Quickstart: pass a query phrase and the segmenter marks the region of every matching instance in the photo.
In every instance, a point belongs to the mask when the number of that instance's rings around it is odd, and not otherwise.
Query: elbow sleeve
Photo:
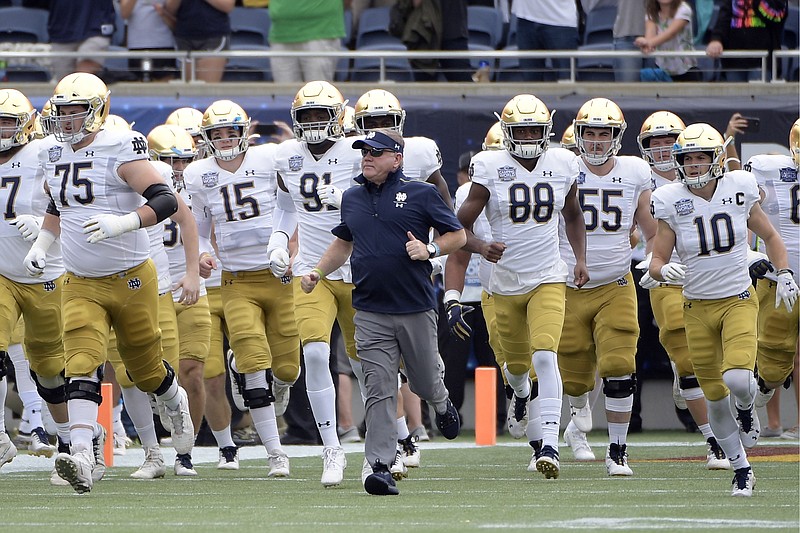
[[[149,186],[144,192],[143,195],[147,201],[145,205],[149,206],[155,213],[159,223],[174,214],[178,208],[178,204],[174,194],[168,185],[161,183],[157,183]]]

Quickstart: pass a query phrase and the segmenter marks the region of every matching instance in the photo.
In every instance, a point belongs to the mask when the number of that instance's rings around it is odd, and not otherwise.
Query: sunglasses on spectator
[[[375,158],[381,157],[384,152],[398,153],[391,150],[386,149],[370,148],[361,148],[362,157],[368,154]]]

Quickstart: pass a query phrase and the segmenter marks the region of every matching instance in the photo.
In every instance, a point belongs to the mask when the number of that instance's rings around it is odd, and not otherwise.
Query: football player
[[[468,196],[457,215],[465,228],[471,228],[484,208],[491,228],[491,241],[480,240],[468,230],[467,251],[480,254],[495,265],[489,280],[489,288],[494,297],[500,346],[506,360],[504,370],[508,383],[515,391],[508,417],[508,429],[512,436],[519,439],[525,434],[528,420],[528,400],[532,390],[529,374],[532,362],[538,379],[538,395],[541,414],[543,447],[534,467],[548,478],[557,478],[559,474],[558,435],[563,385],[558,370],[556,351],[564,319],[564,300],[568,270],[558,251],[559,213],[565,218],[568,243],[573,246],[577,260],[573,266],[574,284],[580,288],[589,278],[585,263],[585,232],[577,197],[578,164],[575,155],[560,148],[548,148],[552,117],[545,104],[533,95],[521,94],[507,103],[500,116],[505,150],[483,151],[472,159],[470,171],[473,183]]]
[[[180,127],[186,130],[191,136],[195,143],[196,159],[205,159],[209,154],[206,148],[205,142],[201,132],[203,117],[203,112],[190,107],[184,107],[175,110],[169,115],[165,121],[165,125],[172,125]]]
[[[790,128],[789,145],[791,156],[779,155],[757,155],[750,158],[744,168],[754,174],[764,196],[761,207],[780,236],[787,250],[789,265],[796,283],[800,282],[800,188],[798,184],[798,170],[800,166],[800,118]],[[774,271],[756,285],[759,302],[757,366],[759,390],[754,401],[757,408],[764,407],[774,394],[775,389],[786,381],[792,374],[798,346],[798,306],[789,311],[782,306],[772,306],[778,284]]]
[[[602,379],[610,443],[606,455],[607,473],[612,476],[629,476],[633,474],[627,463],[626,442],[635,386],[635,354],[639,332],[635,288],[631,272],[631,249],[629,237],[632,226],[636,224],[648,240],[655,234],[655,223],[649,211],[650,191],[650,168],[639,157],[617,156],[626,124],[622,111],[614,102],[604,98],[588,100],[580,109],[573,123],[575,138],[580,152],[577,184],[579,202],[584,215],[587,247],[586,260],[592,280],[581,288],[570,285],[566,292],[566,313],[563,329],[571,334],[561,336],[558,354],[558,360],[565,392],[569,397],[571,417],[577,429],[586,433],[591,430],[592,416],[587,393],[594,389],[596,371]],[[560,253],[569,266],[574,263],[571,246],[562,240]]]
[[[577,155],[581,155],[576,143],[575,138],[574,131],[574,127],[571,123],[565,130],[562,136],[561,143],[561,147],[567,149],[571,151]]]
[[[1,89],[0,97],[0,203],[3,207],[4,222],[0,227],[0,246],[4,259],[0,267],[0,376],[0,408],[4,409],[7,386],[5,376],[11,345],[20,343],[18,339],[12,342],[12,337],[22,315],[26,324],[24,341],[32,373],[40,394],[48,404],[55,419],[60,422],[60,433],[69,439],[66,430],[67,414],[62,373],[65,365],[61,323],[61,283],[64,270],[59,247],[55,245],[47,256],[48,265],[40,280],[32,280],[27,274],[22,262],[37,236],[48,200],[42,189],[42,180],[38,172],[38,143],[33,141],[36,112],[25,95],[15,89]],[[12,460],[18,451],[5,431],[4,414],[0,414],[0,466]],[[30,438],[48,443],[40,421]],[[41,451],[52,456],[54,451],[49,445]]]
[[[295,322],[293,297],[289,278],[275,278],[269,270],[267,242],[273,230],[287,231],[274,214],[277,185],[275,171],[275,144],[248,146],[249,117],[239,105],[229,100],[221,100],[214,103],[204,112],[201,133],[211,156],[191,163],[183,172],[184,182],[192,201],[192,209],[199,226],[203,253],[200,272],[208,272],[215,267],[210,239],[213,226],[217,249],[223,264],[221,297],[231,346],[236,355],[236,366],[242,378],[240,391],[253,419],[255,427],[267,451],[270,477],[286,477],[290,475],[288,458],[280,444],[276,416],[284,411],[290,387],[299,375],[299,340]]]
[[[785,246],[758,203],[760,198],[758,186],[752,174],[745,171],[724,172],[726,142],[712,126],[700,123],[688,126],[678,137],[672,151],[680,181],[662,186],[653,193],[652,208],[659,225],[648,273],[658,281],[673,282],[683,280],[683,309],[687,339],[696,376],[707,400],[710,423],[717,440],[729,459],[735,473],[732,485],[732,496],[752,496],[755,478],[745,452],[756,444],[760,429],[754,406],[757,384],[753,374],[757,348],[757,323],[758,305],[747,268],[748,228],[764,240],[770,260],[777,270],[777,286],[774,299],[769,305],[782,306],[791,311],[799,292],[790,270]],[[731,412],[729,392],[734,396],[738,425]],[[671,262],[673,248],[677,251],[680,263]]]
[[[303,351],[307,393],[323,444],[323,471],[321,482],[325,487],[341,484],[347,461],[337,433],[335,391],[329,367],[331,332],[334,320],[339,321],[349,358],[356,359],[354,335],[352,296],[353,287],[349,263],[327,276],[314,293],[306,294],[300,287],[301,277],[313,269],[334,237],[330,230],[340,223],[339,205],[342,191],[349,188],[360,171],[361,154],[352,148],[352,141],[343,136],[342,126],[345,102],[340,92],[330,82],[308,82],[296,93],[291,110],[295,139],[285,141],[277,149],[275,158],[278,175],[278,217],[295,219],[298,235],[298,251],[293,264],[295,313]],[[289,226],[284,234],[276,228],[270,239],[270,259],[275,276],[285,276],[289,263],[288,241],[295,229]],[[360,368],[353,368],[359,380],[363,384]],[[325,201],[332,196],[339,198],[335,203]]]
[[[654,316],[659,329],[659,339],[673,364],[673,369],[677,376],[679,392],[707,443],[707,468],[711,470],[730,469],[730,463],[716,440],[709,424],[705,398],[695,375],[688,347],[683,316],[682,283],[658,283],[646,271],[639,284],[644,288],[648,289]],[[652,189],[674,182],[677,178],[671,151],[678,136],[685,128],[683,121],[676,115],[667,111],[659,111],[650,115],[643,123],[637,140],[643,159],[651,165]],[[679,262],[677,253],[673,251],[672,262]],[[647,269],[647,261],[640,263],[640,268]]]
[[[50,101],[53,108],[51,124],[56,142],[38,154],[50,200],[41,231],[23,262],[31,276],[41,276],[47,267],[47,251],[59,235],[66,272],[62,289],[63,336],[66,355],[67,399],[70,422],[71,454],[58,453],[55,469],[80,493],[91,491],[93,482],[91,473],[96,460],[92,451],[92,439],[97,429],[97,410],[101,399],[100,386],[110,324],[115,328],[119,352],[128,373],[139,389],[155,393],[172,423],[173,444],[179,454],[191,450],[194,434],[185,391],[178,384],[171,366],[162,362],[162,350],[156,313],[158,298],[156,270],[149,258],[148,234],[142,228],[155,224],[177,211],[177,202],[169,187],[147,160],[147,145],[144,137],[136,132],[100,129],[109,111],[109,91],[100,79],[89,73],[73,73],[59,82]]]

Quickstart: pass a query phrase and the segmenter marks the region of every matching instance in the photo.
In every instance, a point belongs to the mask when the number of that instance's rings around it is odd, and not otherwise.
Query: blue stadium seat
[[[0,8],[0,42],[36,42],[45,43],[49,42],[49,38],[47,29],[48,19],[48,11],[41,9],[37,9],[21,7],[8,7],[6,8]]]
[[[345,36],[342,40],[342,44],[346,47],[349,46],[350,42],[352,38],[353,22],[353,16],[352,11],[348,9],[344,11],[344,20]]]
[[[231,46],[248,45],[269,46],[269,34],[271,21],[268,9],[264,8],[253,8],[237,7],[230,13],[231,29]]]
[[[379,7],[364,10],[360,16],[356,38],[356,49],[360,49],[377,45],[399,45],[404,46],[399,39],[388,33],[389,19],[389,7]]]
[[[489,47],[495,50],[499,45],[502,37],[503,23],[501,15],[499,11],[491,7],[481,6],[468,6],[467,10],[468,14],[468,21],[469,43]]]
[[[378,81],[380,76],[380,53],[374,57],[362,58],[356,58],[353,63],[353,67],[349,81]],[[414,74],[409,62],[406,58],[389,58],[385,60],[385,78],[389,80],[408,82],[414,80]],[[359,51],[372,50],[377,52],[384,51],[405,51],[406,47],[402,44],[380,44],[359,48]]]
[[[223,76],[222,81],[251,82],[269,82],[273,81],[269,57],[265,56],[269,51],[269,46],[239,44],[231,47],[231,51],[240,51],[247,50],[264,51],[265,57],[229,57]]]
[[[576,63],[576,81],[615,81],[614,70],[614,60],[612,56],[598,57],[577,58]],[[580,46],[579,51],[613,51],[613,43],[598,43],[596,44]]]
[[[501,58],[498,62],[495,77],[495,81],[500,82],[518,82],[523,81],[523,76],[520,70],[519,58]],[[518,49],[517,44],[512,44],[503,49],[509,51],[517,51]]]
[[[788,49],[796,49],[800,47],[800,9],[798,6],[789,4],[787,16],[783,31],[781,44]]]
[[[516,36],[517,34],[518,21],[516,16],[512,14],[510,17],[510,19],[506,41],[506,48],[510,46],[517,46]]]
[[[8,65],[5,70],[7,81],[11,83],[46,83],[50,81],[52,76],[51,72],[47,68],[37,65],[25,64],[27,65]]]
[[[585,28],[582,45],[589,45],[601,43],[613,43],[613,28],[617,10],[616,6],[605,6],[593,9],[586,13],[586,19]]]
[[[701,72],[703,81],[706,82],[719,81],[721,64],[719,60],[708,56],[698,57],[698,68]]]

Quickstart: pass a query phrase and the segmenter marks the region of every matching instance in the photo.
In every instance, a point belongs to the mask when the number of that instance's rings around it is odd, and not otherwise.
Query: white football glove
[[[659,286],[661,283],[650,276],[649,272],[645,272],[641,279],[640,278],[639,284],[643,289],[649,290]]]
[[[277,248],[270,253],[269,261],[270,261],[269,267],[275,277],[281,278],[289,268],[290,257],[287,251],[282,248]]]
[[[43,217],[38,217],[31,215],[24,214],[9,222],[16,227],[25,241],[31,242],[35,241],[39,233],[43,219]]]
[[[340,189],[332,185],[322,185],[317,188],[317,193],[321,202],[325,205],[337,208],[341,206],[343,191]]]
[[[440,256],[435,258],[429,259],[432,267],[432,275],[435,276],[441,274],[443,271],[444,266]]]
[[[791,311],[798,298],[798,287],[793,278],[792,274],[789,272],[781,272],[777,277],[776,297],[775,308],[778,308],[782,302],[784,303],[788,312],[792,312]]]
[[[686,271],[686,267],[679,263],[674,263],[670,262],[662,266],[660,273],[665,282],[672,283],[678,283],[684,280]]]
[[[23,263],[29,275],[33,277],[38,277],[42,275],[46,266],[46,253],[56,238],[54,234],[45,230],[41,230],[36,240],[23,261]]]
[[[123,234],[141,228],[141,220],[136,212],[132,212],[122,216],[107,214],[95,215],[83,223],[84,234],[89,234],[86,241],[92,244],[110,238],[118,237]]]
[[[646,255],[646,256],[644,260],[640,262],[635,266],[637,269],[647,271],[652,258],[652,252],[651,252]]]

